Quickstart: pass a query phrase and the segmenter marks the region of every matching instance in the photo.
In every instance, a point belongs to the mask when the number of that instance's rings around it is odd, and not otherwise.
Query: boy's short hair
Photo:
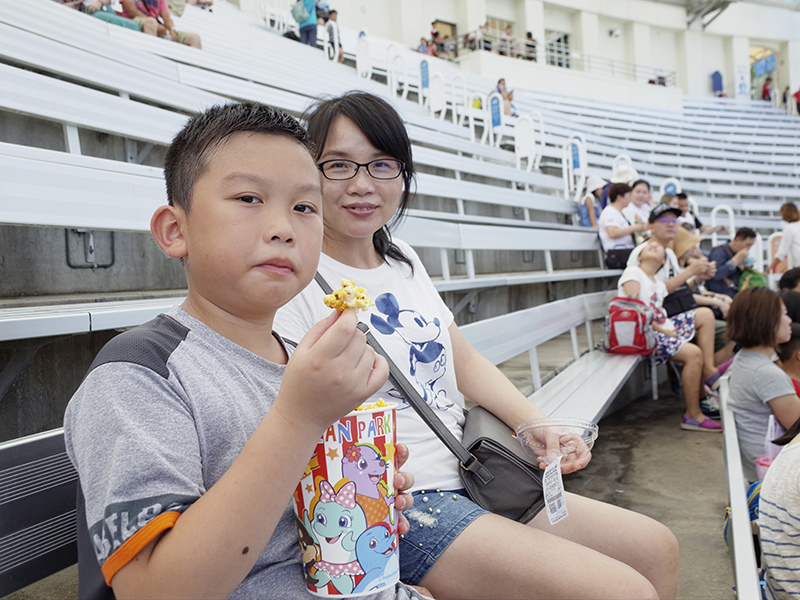
[[[796,323],[791,323],[791,330],[792,332],[790,340],[778,346],[778,355],[781,361],[785,362],[791,359],[792,356],[798,351],[800,351],[800,324]]]
[[[752,229],[748,227],[742,227],[737,230],[735,234],[735,238],[743,239],[747,239],[756,238],[756,232]]]
[[[786,289],[791,290],[795,288],[800,282],[800,267],[796,267],[788,270],[784,273],[779,281],[779,289]]]
[[[678,200],[688,200],[688,195],[682,192],[678,192],[680,193],[676,193],[675,196]]]
[[[191,118],[174,138],[166,153],[164,170],[168,203],[173,206],[177,206],[189,213],[194,185],[206,170],[209,157],[218,146],[232,135],[243,132],[276,134],[288,136],[295,139],[308,150],[310,155],[314,155],[313,145],[305,130],[296,119],[284,111],[256,102],[244,102],[213,106],[202,113]]]

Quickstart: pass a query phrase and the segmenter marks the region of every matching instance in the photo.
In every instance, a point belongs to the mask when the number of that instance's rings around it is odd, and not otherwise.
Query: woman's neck
[[[771,359],[775,356],[775,349],[769,346],[763,345],[764,346],[759,346],[744,348],[749,351],[761,353]]]
[[[652,280],[657,272],[661,268],[661,264],[655,261],[651,261],[646,259],[641,261],[639,266],[644,273]]]
[[[323,244],[322,249],[323,253],[337,261],[350,267],[361,269],[373,269],[379,267],[384,261],[377,252],[374,247],[371,238],[341,240],[331,237],[326,234],[323,239]]]

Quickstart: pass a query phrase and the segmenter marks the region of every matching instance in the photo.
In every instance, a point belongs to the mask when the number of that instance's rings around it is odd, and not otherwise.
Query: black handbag
[[[622,269],[626,268],[629,257],[633,250],[633,248],[612,248],[607,251],[605,258],[606,266],[610,269]]]
[[[467,411],[463,437],[461,442],[451,433],[374,337],[365,323],[359,321],[358,328],[366,335],[368,343],[387,360],[390,371],[389,380],[397,388],[420,417],[459,460],[461,480],[471,500],[486,510],[522,523],[530,521],[544,506],[542,483],[543,472],[527,458],[521,444],[508,426],[490,412],[480,407],[475,407]],[[326,294],[332,293],[332,289],[318,272],[316,280]]]
[[[666,296],[663,301],[662,305],[668,317],[670,317],[697,308],[698,304],[694,298],[694,293],[685,283]]]

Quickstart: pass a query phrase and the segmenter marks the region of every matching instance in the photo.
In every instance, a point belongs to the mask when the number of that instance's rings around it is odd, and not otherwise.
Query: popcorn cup
[[[399,581],[398,518],[394,505],[395,491],[393,483],[396,465],[395,405],[382,402],[363,406],[333,423],[318,443],[294,494],[294,506],[301,549],[304,579],[310,594],[326,597],[352,597],[370,594],[379,588],[391,587]]]

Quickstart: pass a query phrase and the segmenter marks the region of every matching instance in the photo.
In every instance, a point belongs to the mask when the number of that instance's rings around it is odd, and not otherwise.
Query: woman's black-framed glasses
[[[355,177],[361,167],[366,168],[368,174],[372,177],[379,180],[389,180],[397,178],[402,172],[404,168],[404,162],[394,159],[378,159],[365,163],[358,163],[354,161],[345,159],[332,159],[317,164],[318,169],[322,172],[324,177],[330,180],[347,180]]]

